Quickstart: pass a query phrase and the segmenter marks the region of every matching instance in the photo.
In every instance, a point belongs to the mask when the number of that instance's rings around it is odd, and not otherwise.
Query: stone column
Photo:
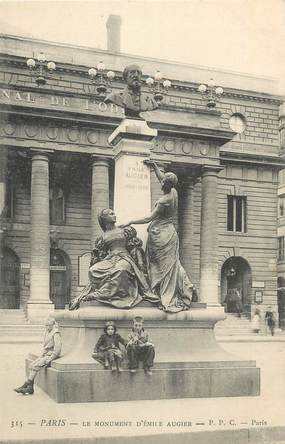
[[[48,153],[44,151],[31,151],[32,157],[31,190],[31,250],[30,273],[30,297],[28,303],[28,316],[31,322],[37,322],[41,323],[47,317],[54,306],[50,300],[49,294],[50,276],[50,240],[49,217],[49,162]]]
[[[94,248],[94,243],[97,237],[101,235],[102,231],[99,225],[97,216],[100,211],[105,208],[109,208],[109,163],[107,159],[98,157],[92,156],[92,189],[91,212],[91,248]]]
[[[218,293],[218,237],[217,214],[217,209],[218,205],[217,198],[217,175],[221,168],[222,167],[208,166],[204,166],[202,170],[202,191],[201,214],[200,248],[200,300],[207,303],[208,306],[219,306]]]
[[[8,152],[6,147],[1,147],[0,150],[0,297],[1,299],[3,287],[2,282],[2,265],[4,257],[4,231],[1,219],[3,217],[3,213],[5,208],[6,188],[7,163],[7,158]]]
[[[181,262],[187,273],[192,282],[194,278],[193,267],[193,256],[194,242],[193,225],[194,203],[194,189],[195,179],[190,177],[186,179],[181,183],[182,191],[180,195],[179,208],[179,230],[180,252],[180,258]]]

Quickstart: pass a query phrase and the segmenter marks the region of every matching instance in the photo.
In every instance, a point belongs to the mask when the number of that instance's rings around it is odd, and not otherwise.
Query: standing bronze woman
[[[173,172],[162,173],[155,162],[151,161],[145,161],[149,164],[153,166],[157,177],[161,184],[163,195],[157,202],[151,215],[141,219],[131,220],[128,224],[122,225],[125,227],[132,224],[141,224],[150,223],[148,230],[148,237],[146,250],[147,268],[151,290],[159,296],[162,309],[169,312],[176,312],[189,309],[192,297],[193,290],[193,286],[180,262],[179,255],[179,240],[173,221],[177,211],[178,205],[178,196],[175,187],[178,182],[177,176]]]

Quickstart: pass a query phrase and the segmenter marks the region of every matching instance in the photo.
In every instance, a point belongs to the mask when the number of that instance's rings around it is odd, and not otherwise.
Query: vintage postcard
[[[285,255],[285,187],[285,82],[285,2],[280,0],[98,1],[23,1],[0,1],[0,332],[1,368],[0,443],[162,443],[269,444],[285,442]]]

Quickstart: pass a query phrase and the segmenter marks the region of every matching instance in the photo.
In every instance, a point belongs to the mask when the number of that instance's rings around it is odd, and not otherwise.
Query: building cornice
[[[262,154],[263,155],[258,155],[246,153],[235,153],[229,152],[221,148],[220,153],[220,159],[222,164],[226,164],[228,163],[233,164],[233,163],[242,165],[246,165],[250,164],[252,166],[273,168],[278,170],[285,169],[285,158],[284,160],[278,156],[270,156]]]
[[[284,96],[260,92],[251,90],[235,88],[224,86],[224,91],[223,98],[234,98],[249,101],[254,101],[276,105],[280,105],[285,100]],[[88,70],[90,66],[67,63],[56,62],[57,68],[57,73],[64,75],[71,75],[80,78],[80,83],[88,83]],[[20,70],[25,70],[20,74],[29,77],[31,76],[26,65],[26,57],[19,56],[8,54],[4,52],[0,53],[0,65],[10,67],[15,67]],[[195,93],[200,96],[198,89],[199,83],[197,82],[171,79],[172,84],[170,91],[174,92],[189,93]],[[115,75],[115,80],[119,83],[123,83],[122,75],[122,71],[114,69]],[[16,73],[12,69],[11,74],[13,74],[15,80]],[[152,73],[149,73],[143,76],[144,79]],[[35,85],[35,89],[39,90],[39,88]],[[60,80],[64,82],[64,77]],[[8,87],[12,87],[11,83]]]

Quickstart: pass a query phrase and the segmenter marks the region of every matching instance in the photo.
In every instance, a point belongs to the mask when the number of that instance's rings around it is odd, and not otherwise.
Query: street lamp
[[[47,62],[46,59],[46,55],[42,52],[40,52],[37,57],[36,60],[32,58],[27,59],[26,63],[29,69],[32,73],[32,74],[36,76],[35,80],[38,86],[44,86],[47,82],[47,80],[48,76],[56,70],[56,64],[52,61]]]
[[[95,68],[90,68],[88,71],[89,78],[91,82],[93,94],[98,95],[101,100],[105,99],[109,88],[110,88],[111,84],[115,77],[115,73],[111,70],[107,71],[105,68],[105,64],[101,60]]]
[[[214,81],[211,77],[207,85],[203,84],[201,84],[198,88],[198,90],[203,97],[206,97],[207,101],[207,107],[210,108],[214,108],[216,107],[216,103],[220,98],[222,95],[224,91],[222,87],[215,87],[214,85]]]
[[[161,102],[171,86],[171,82],[167,79],[163,80],[163,78],[162,74],[159,70],[155,72],[154,78],[150,77],[146,78],[146,83],[150,91],[153,95],[156,102],[161,103]]]

